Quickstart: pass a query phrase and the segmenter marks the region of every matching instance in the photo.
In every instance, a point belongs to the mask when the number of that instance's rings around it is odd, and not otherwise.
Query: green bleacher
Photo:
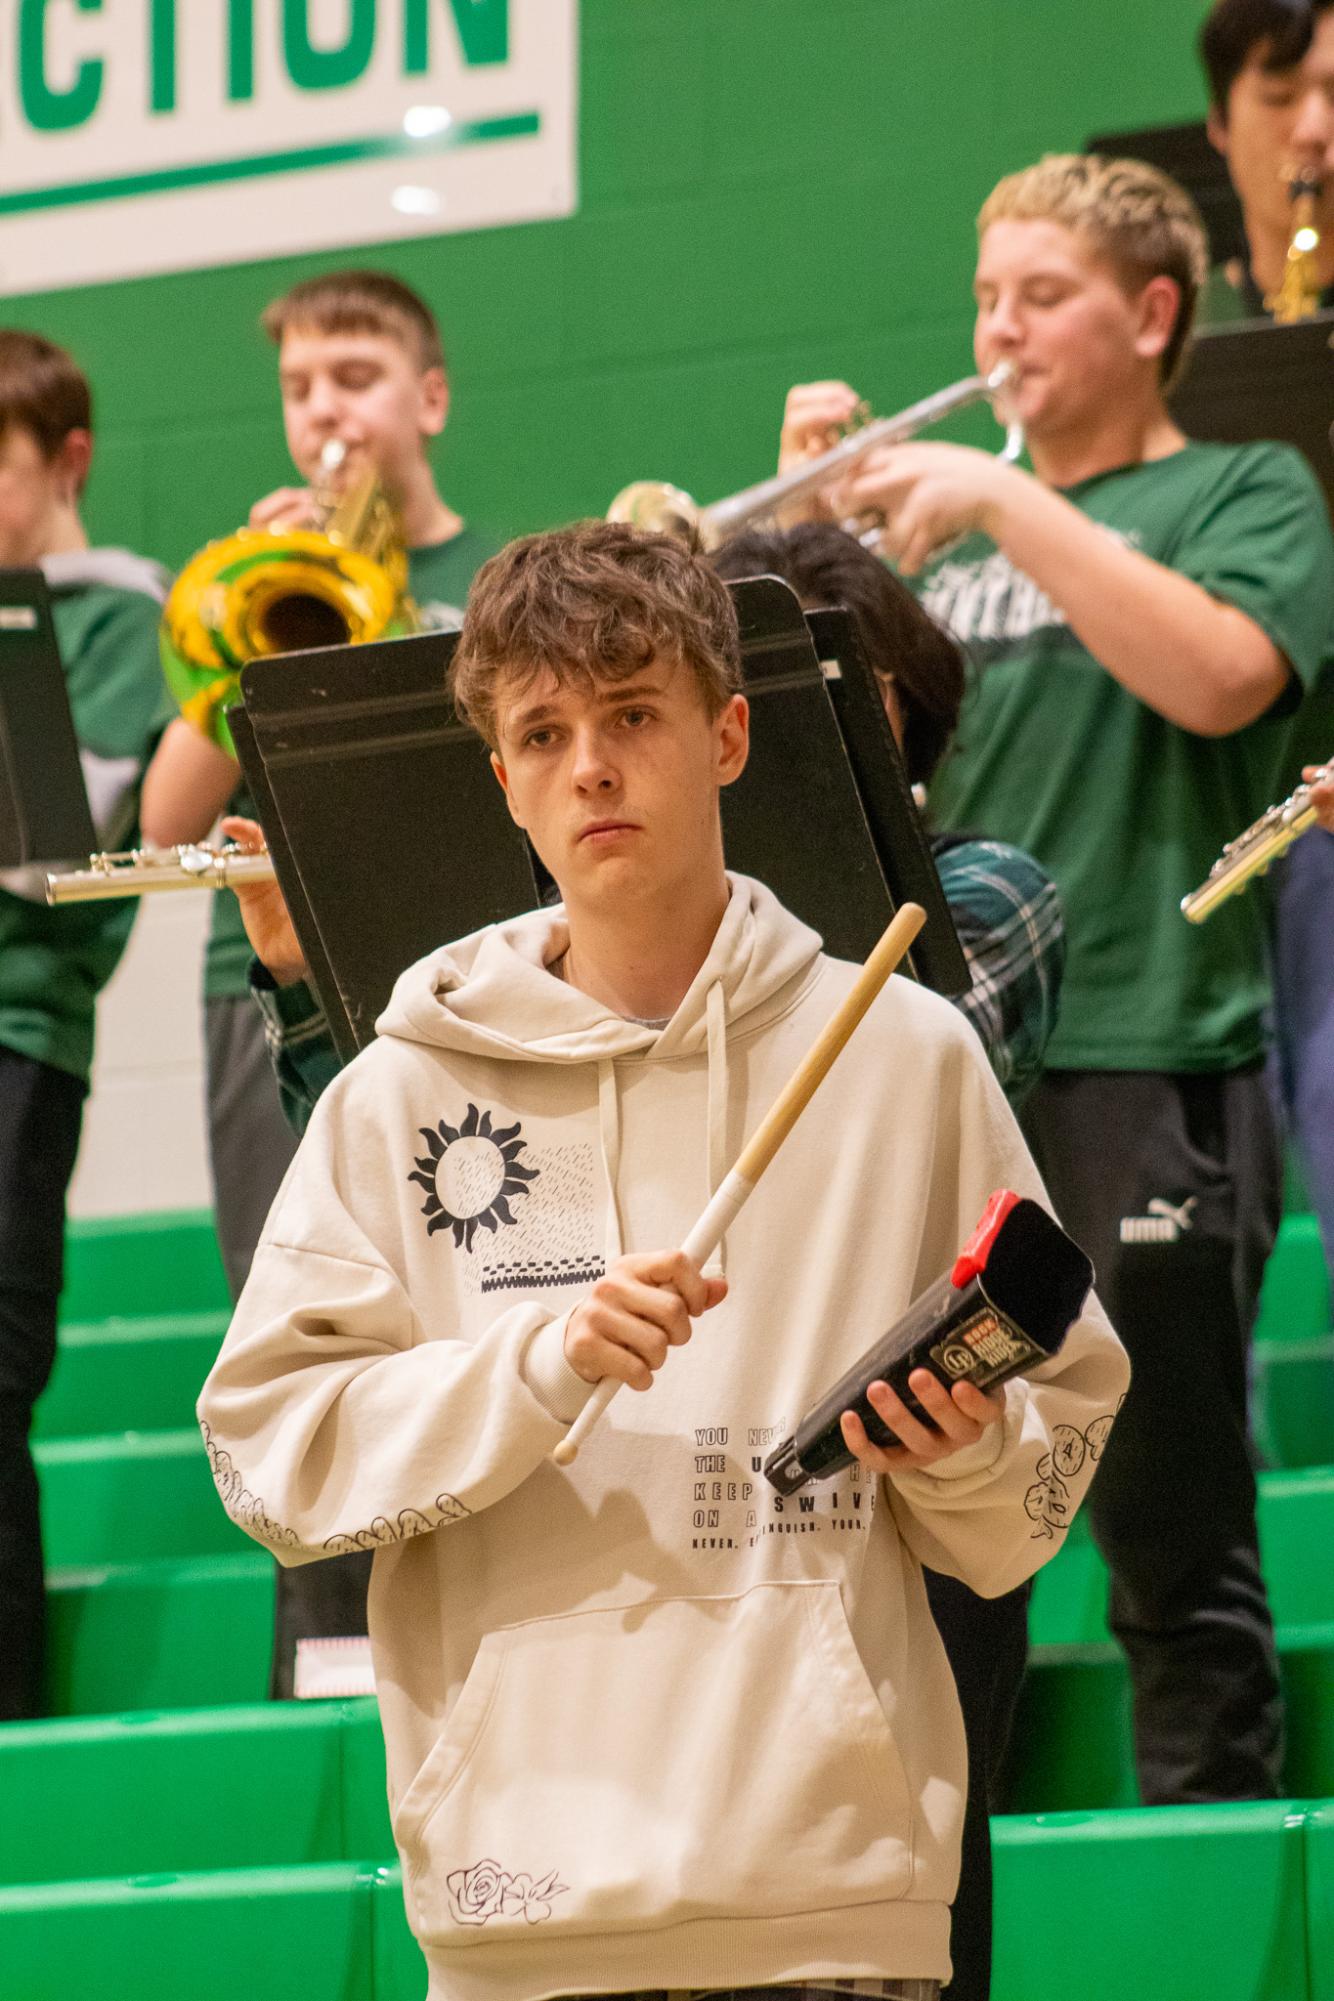
[[[423,1964],[406,1927],[384,1796],[383,1752],[374,1702],[266,1703],[274,1580],[270,1560],[230,1526],[215,1499],[192,1419],[193,1398],[226,1324],[225,1289],[207,1216],[193,1214],[76,1227],[71,1239],[59,1361],[37,1428],[51,1579],[50,1721],[0,1727],[0,2000],[197,2001],[422,2001]],[[1276,1803],[1141,1810],[1133,1800],[1126,1674],[1105,1625],[1105,1572],[1082,1522],[1039,1581],[1034,1600],[1032,1663],[1016,1733],[1008,1815],[994,1822],[997,1878],[996,2001],[1031,2001],[1053,1990],[1102,2001],[1334,2001],[1334,1345],[1326,1273],[1309,1216],[1288,1215],[1265,1288],[1255,1371],[1264,1555],[1289,1702],[1288,1798]]]

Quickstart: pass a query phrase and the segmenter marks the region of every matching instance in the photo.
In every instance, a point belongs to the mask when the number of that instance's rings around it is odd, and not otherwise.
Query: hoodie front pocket
[[[485,1640],[448,1725],[402,1800],[394,1820],[415,1927],[426,1945],[459,1947],[544,1925],[568,1933],[658,1926],[707,1917],[784,1915],[900,1896],[911,1882],[911,1814],[902,1767],[884,1715],[849,1633],[836,1582],[765,1583],[735,1597],[671,1599],[559,1616],[503,1630]]]

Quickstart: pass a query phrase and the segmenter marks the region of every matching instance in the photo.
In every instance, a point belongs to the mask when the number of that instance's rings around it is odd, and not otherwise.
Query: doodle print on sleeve
[[[1068,1529],[1074,1510],[1067,1481],[1081,1473],[1087,1458],[1095,1464],[1100,1460],[1115,1420],[1115,1413],[1110,1413],[1095,1419],[1083,1432],[1069,1425],[1057,1425],[1053,1431],[1053,1450],[1041,1456],[1036,1469],[1038,1479],[1025,1496],[1025,1511],[1035,1523],[1033,1538],[1053,1540]]]

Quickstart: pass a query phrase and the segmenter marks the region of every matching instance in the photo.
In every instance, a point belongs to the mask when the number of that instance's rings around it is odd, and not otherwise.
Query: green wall
[[[1192,48],[1203,0],[582,0],[580,210],[569,220],[0,301],[0,319],[40,329],[75,350],[98,394],[100,443],[87,511],[95,537],[127,543],[173,562],[243,520],[253,497],[288,478],[271,353],[254,325],[264,301],[301,275],[371,256],[422,291],[440,314],[452,363],[456,405],[438,459],[446,496],[479,523],[506,534],[603,511],[614,492],[632,477],[669,477],[709,499],[770,471],[783,395],[792,380],[845,375],[886,411],[968,372],[972,217],[993,181],[1046,150],[1076,148],[1090,132],[1200,116],[1204,98]]]

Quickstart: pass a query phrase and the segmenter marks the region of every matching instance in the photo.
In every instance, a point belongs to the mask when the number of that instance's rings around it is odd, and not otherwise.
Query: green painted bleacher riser
[[[1266,1269],[1255,1333],[1257,1344],[1299,1342],[1327,1336],[1334,1325],[1328,1271],[1314,1215],[1304,1213],[1283,1216],[1276,1245]]]
[[[1334,2001],[1334,1802],[1326,1802],[1308,1814],[1305,1833],[1308,1930],[1310,1944],[1310,2001]]]
[[[1011,1812],[1096,1811],[1136,1806],[1128,1672],[1118,1648],[1110,1643],[1097,1646],[1033,1649],[1015,1718],[1003,1791],[1004,1803]],[[1287,1719],[1283,1783],[1292,1794],[1318,1798],[1334,1793],[1334,1626],[1278,1631],[1280,1664]]]
[[[1098,2001],[1329,2001],[1332,1955],[1325,1951],[1331,1917],[1332,1809],[1266,1803],[1222,1808],[1173,1808],[1111,1816],[1054,1815],[993,1822],[997,1907],[995,2001],[1033,2001],[1052,1992]],[[100,2001],[234,2001],[285,2001],[297,1994],[333,2001],[422,2001],[424,1968],[405,1921],[398,1868],[353,1862],[111,1882],[68,1883],[0,1893],[0,1951],[15,2001],[51,2001],[94,1991]]]
[[[218,1251],[211,1210],[188,1210],[154,1215],[75,1220],[70,1223],[66,1239],[65,1283],[60,1302],[61,1322],[81,1323],[105,1319],[196,1312],[228,1312],[229,1298]]]
[[[228,1518],[218,1498],[197,1426],[182,1430],[46,1441],[34,1451],[41,1483],[43,1529],[47,1565],[53,1569],[83,1568],[106,1563],[122,1564],[170,1557],[240,1552],[248,1546],[247,1538]]]
[[[1257,1347],[1254,1354],[1253,1433],[1263,1459],[1272,1466],[1292,1469],[1334,1464],[1334,1334],[1315,1339]]]
[[[337,1861],[393,1852],[386,1800],[383,1743],[376,1704],[370,1701],[283,1703],[0,1727],[0,1883],[12,1885],[168,1871],[179,1873]],[[76,1813],[51,1813],[52,1800],[78,1801]]]
[[[53,1378],[37,1405],[34,1436],[39,1440],[139,1431],[185,1429],[191,1424],[197,1396],[226,1333],[227,1313],[205,1312],[67,1325],[62,1326]]]
[[[244,1548],[237,1554],[55,1574],[48,1589],[48,1705],[51,1715],[88,1715],[262,1701],[267,1694],[274,1619],[274,1564],[258,1548]]]
[[[101,2001],[287,2001],[368,2001],[373,1995],[377,1871],[372,1865],[345,1862],[288,1869],[235,1871],[191,1876],[141,1877],[130,1882],[76,1883],[0,1891],[0,1956],[6,2001],[67,2001],[86,1996]]]
[[[1259,1521],[1264,1575],[1275,1623],[1288,1629],[1334,1623],[1334,1465],[1262,1474],[1259,1481]],[[1089,1535],[1087,1517],[1076,1517],[1064,1547],[1045,1567],[1036,1580],[1030,1619],[1030,1640],[1033,1645],[1082,1645],[1106,1640],[1106,1571]]]
[[[993,2001],[1032,2001],[1057,1993],[1088,2001],[1308,2001],[1308,1948],[1305,1888],[1306,1854],[1303,1814],[1280,1802],[1226,1807],[1162,1808],[1110,1817],[1059,1815],[992,1823],[997,1921]]]

